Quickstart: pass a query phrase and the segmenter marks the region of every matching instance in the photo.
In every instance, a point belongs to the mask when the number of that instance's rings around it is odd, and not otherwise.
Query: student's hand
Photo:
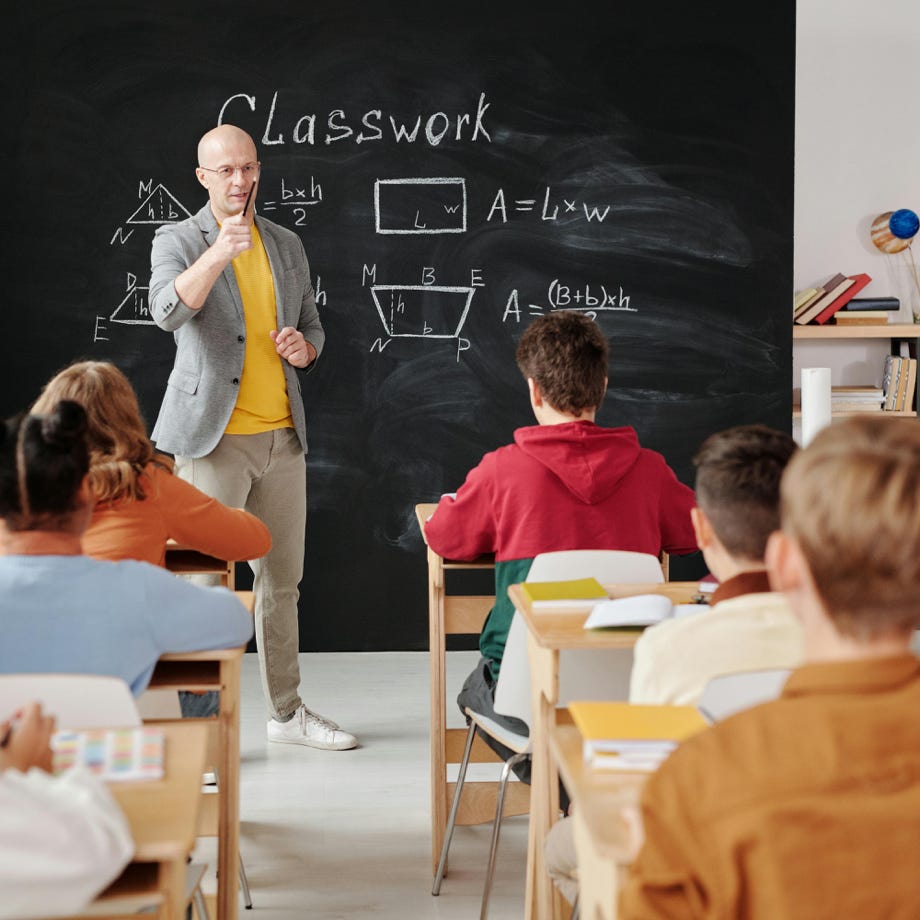
[[[43,715],[40,703],[31,703],[17,714],[15,724],[11,727],[9,722],[0,723],[0,738],[6,739],[4,745],[0,750],[0,769],[16,769],[23,772],[35,766],[50,774],[52,765],[52,752],[50,746],[50,740],[55,728],[55,717]]]
[[[252,248],[252,234],[251,225],[241,213],[225,219],[221,224],[219,236],[211,248],[220,255],[228,263],[241,253]]]
[[[295,367],[302,368],[306,367],[316,358],[317,352],[313,345],[305,339],[302,333],[292,327],[285,327],[279,331],[272,330],[269,334],[276,347],[277,353],[290,364]]]

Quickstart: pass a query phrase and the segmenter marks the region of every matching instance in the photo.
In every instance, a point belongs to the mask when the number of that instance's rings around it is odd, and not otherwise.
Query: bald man
[[[306,426],[298,371],[313,369],[325,340],[303,245],[295,233],[256,215],[256,190],[261,168],[253,138],[233,125],[222,125],[206,133],[199,142],[196,174],[210,201],[191,219],[159,227],[153,240],[149,297],[151,315],[162,329],[173,332],[178,350],[152,437],[158,448],[175,455],[178,475],[228,505],[246,508],[264,521],[272,533],[272,550],[253,564],[256,630],[263,690],[270,710],[267,739],[336,751],[356,747],[355,737],[306,707],[299,696],[298,587],[303,574],[306,510]]]

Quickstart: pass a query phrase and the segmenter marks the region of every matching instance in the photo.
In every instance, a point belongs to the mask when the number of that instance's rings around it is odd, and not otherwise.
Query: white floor
[[[243,664],[241,712],[241,848],[256,910],[264,920],[310,916],[320,920],[371,915],[381,918],[477,918],[479,911],[491,826],[457,827],[451,851],[450,871],[437,898],[431,896],[429,800],[428,653],[301,653],[302,697],[309,707],[336,721],[359,738],[361,748],[344,752],[324,752],[296,745],[269,744],[265,738],[265,714],[255,654],[246,655]],[[518,918],[523,914],[527,825],[524,816],[505,819],[490,908],[491,919]],[[449,699],[477,659],[474,653],[449,653]],[[454,706],[450,717],[463,724]]]

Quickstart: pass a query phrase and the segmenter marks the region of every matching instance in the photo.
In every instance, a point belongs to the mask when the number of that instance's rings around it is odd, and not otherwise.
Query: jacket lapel
[[[215,243],[219,235],[220,229],[212,211],[209,202],[198,213],[196,217],[206,243],[209,247]],[[228,288],[240,320],[244,320],[242,300],[232,263],[226,266],[223,272],[222,277]]]
[[[275,239],[267,230],[265,225],[257,215],[255,219],[266,252],[272,275],[274,287],[276,305],[277,329],[281,330],[285,326],[295,324],[287,322],[284,310],[284,293],[283,278],[279,276],[281,262],[278,248]]]

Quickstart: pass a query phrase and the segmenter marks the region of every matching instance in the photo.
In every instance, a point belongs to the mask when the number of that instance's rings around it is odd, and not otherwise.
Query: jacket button
[[[243,335],[238,335],[237,340],[239,343],[243,343],[244,341],[245,340]]]
[[[237,377],[233,378],[232,382],[234,385],[238,385],[239,383],[239,378],[235,378]]]

